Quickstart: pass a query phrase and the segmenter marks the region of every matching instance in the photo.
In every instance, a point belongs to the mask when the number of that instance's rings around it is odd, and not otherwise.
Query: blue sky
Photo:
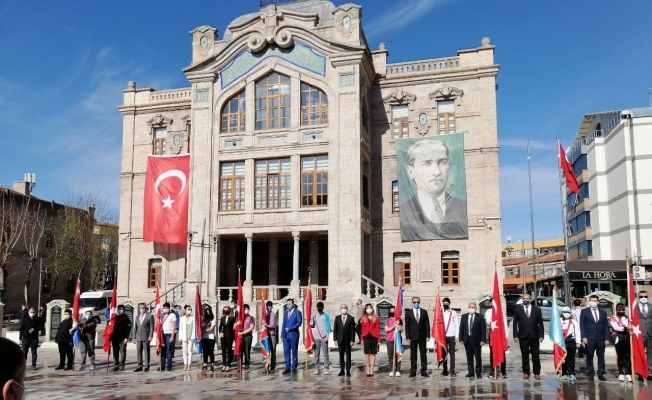
[[[363,25],[372,49],[385,42],[390,52],[390,62],[451,56],[459,49],[479,46],[482,36],[489,36],[496,47],[495,59],[501,66],[498,78],[498,127],[500,147],[501,203],[503,222],[503,242],[509,234],[514,241],[530,238],[525,139],[531,137],[536,238],[561,237],[561,229],[555,136],[559,134],[565,147],[570,145],[584,113],[649,105],[648,89],[652,84],[652,3],[648,0],[609,1],[423,0],[357,0],[363,7]],[[181,69],[189,64],[191,52],[190,30],[204,24],[216,27],[221,35],[230,21],[241,14],[258,11],[258,0],[145,1],[123,2],[55,1],[4,0],[0,4],[0,133],[2,144],[0,160],[0,185],[9,186],[26,172],[37,172],[36,196],[62,201],[69,191],[96,186],[117,209],[119,202],[119,181],[122,121],[116,107],[122,102],[122,91],[130,79],[138,82],[138,87],[152,87],[158,90],[188,86]],[[349,1],[333,1],[338,5]]]

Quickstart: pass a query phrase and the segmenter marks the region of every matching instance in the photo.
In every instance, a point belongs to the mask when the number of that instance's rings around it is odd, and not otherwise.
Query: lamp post
[[[37,310],[39,310],[38,312],[38,316],[41,317],[41,313],[40,308],[41,303],[42,283],[42,273],[44,272],[43,267],[43,261],[41,256],[40,260],[39,273],[39,279],[38,300],[38,306]],[[45,270],[46,274],[47,272],[47,267]]]

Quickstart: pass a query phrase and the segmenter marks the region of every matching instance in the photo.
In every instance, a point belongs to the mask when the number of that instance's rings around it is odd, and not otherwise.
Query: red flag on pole
[[[308,283],[308,286],[305,290],[305,301],[306,327],[306,331],[305,350],[308,355],[312,355],[313,353],[314,338],[312,330],[310,326],[312,317],[312,292],[310,288],[310,283]]]
[[[73,302],[73,320],[76,324],[79,320],[80,298],[81,293],[80,284],[80,279],[78,278],[74,297]]]
[[[202,326],[204,322],[203,313],[202,303],[200,294],[199,285],[196,285],[195,311],[195,341],[197,350],[197,354],[203,354],[203,350],[201,342],[202,336]]]
[[[433,324],[431,330],[431,336],[435,341],[436,350],[437,358],[437,362],[443,361],[446,353],[446,339],[444,321],[442,308],[439,293],[437,293],[434,312],[434,317]]]
[[[573,191],[575,194],[579,194],[580,190],[580,186],[572,168],[567,158],[564,149],[559,141],[559,149],[560,167],[561,171],[563,171],[565,175],[566,184],[569,190]]]
[[[627,270],[630,322],[632,326],[631,341],[634,371],[639,374],[644,378],[648,378],[648,370],[647,359],[643,341],[643,337],[640,328],[640,321],[638,307],[637,294],[635,290],[631,273],[630,267],[628,262]]]
[[[164,344],[164,340],[162,327],[161,320],[161,308],[159,290],[158,283],[157,283],[155,299],[155,307],[154,311],[155,321],[155,331],[157,343],[156,346],[156,351],[159,355]]]
[[[187,244],[188,216],[188,185],[190,165],[190,156],[186,154],[178,156],[148,156],[144,193],[144,211],[143,242],[152,242],[176,244]]]
[[[114,285],[109,312],[109,321],[107,325],[103,334],[103,349],[105,352],[109,352],[111,345],[111,338],[113,333],[117,312],[117,280]]]
[[[244,318],[244,306],[242,285],[240,275],[238,275],[238,296],[237,300],[238,312],[237,318],[239,323],[234,326],[235,340],[234,356],[239,356],[241,353],[242,337],[239,333],[243,332]]]
[[[504,362],[504,353],[508,348],[501,299],[499,289],[498,276],[497,271],[495,271],[494,278],[494,283],[492,305],[490,332],[490,346],[492,354],[493,363],[492,368],[495,368]]]

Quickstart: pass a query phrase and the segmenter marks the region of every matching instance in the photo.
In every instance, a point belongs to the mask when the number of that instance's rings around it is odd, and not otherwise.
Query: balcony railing
[[[618,113],[607,125],[605,128],[599,130],[595,130],[592,134],[584,138],[577,143],[572,147],[568,153],[568,158],[573,158],[576,152],[580,150],[582,145],[588,145],[594,141],[598,137],[605,137],[617,126],[621,119],[620,113]]]
[[[387,65],[386,73],[387,77],[392,76],[408,74],[417,74],[430,73],[439,71],[455,69],[460,67],[459,57],[450,57],[448,58],[443,58],[410,62],[391,64]]]
[[[180,100],[191,100],[192,94],[192,90],[187,88],[177,89],[162,91],[155,91],[150,94],[150,103],[165,102]]]

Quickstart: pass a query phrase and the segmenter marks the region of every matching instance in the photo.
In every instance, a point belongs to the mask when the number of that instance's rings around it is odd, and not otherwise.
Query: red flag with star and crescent
[[[176,156],[148,156],[144,193],[144,209],[143,242],[151,242],[175,244],[187,244],[188,216],[188,204],[190,160],[190,154]]]
[[[640,328],[640,322],[637,297],[637,294],[634,288],[631,272],[628,264],[627,270],[628,288],[630,318],[630,322],[632,326],[631,336],[634,365],[634,371],[639,374],[644,378],[648,378],[648,366],[646,354],[643,341],[643,337]]]
[[[508,349],[508,346],[503,316],[501,299],[500,295],[497,271],[495,271],[492,305],[491,320],[490,327],[491,331],[490,336],[490,349],[492,353],[493,364],[491,368],[495,368],[505,361],[505,353]]]
[[[437,293],[434,311],[434,317],[433,324],[431,330],[431,336],[435,342],[435,348],[437,360],[438,363],[443,361],[446,355],[446,340],[444,320],[441,302],[439,293]]]

